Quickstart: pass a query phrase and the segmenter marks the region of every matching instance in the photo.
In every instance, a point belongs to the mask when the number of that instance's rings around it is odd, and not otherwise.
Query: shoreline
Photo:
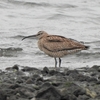
[[[42,69],[38,69],[36,68],[17,65],[15,65],[12,67],[6,68],[4,72],[4,70],[0,70],[0,100],[100,100],[100,66],[98,65],[94,65],[93,67],[89,68],[84,67],[84,68],[73,69],[63,68],[58,69],[58,71],[57,71],[53,68],[49,68],[45,67]]]

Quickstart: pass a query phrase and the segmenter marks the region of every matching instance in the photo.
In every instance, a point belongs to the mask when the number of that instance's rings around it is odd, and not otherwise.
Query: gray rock
[[[7,100],[7,95],[3,92],[5,91],[0,90],[0,100]]]
[[[35,97],[36,97],[36,100],[43,100],[41,99],[48,100],[61,100],[61,94],[60,93],[55,87],[51,86],[50,87],[43,89],[45,88],[41,88],[37,93]]]

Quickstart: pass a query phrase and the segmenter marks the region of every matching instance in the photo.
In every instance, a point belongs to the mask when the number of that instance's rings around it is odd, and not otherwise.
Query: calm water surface
[[[89,66],[90,67],[94,65],[100,65],[100,1],[98,0],[0,0],[0,69],[4,69],[6,67],[10,67],[14,65],[14,64],[18,64],[23,66],[42,67],[46,66],[49,67],[54,67],[54,59],[46,55],[38,49],[37,44],[37,40],[33,38],[22,41],[20,40],[25,36],[35,34],[40,30],[44,30],[51,34],[62,35],[66,37],[75,39],[79,41],[84,41],[86,45],[90,45],[90,49],[86,51],[83,51],[74,55],[69,55],[63,58],[62,59],[62,67],[76,68]]]

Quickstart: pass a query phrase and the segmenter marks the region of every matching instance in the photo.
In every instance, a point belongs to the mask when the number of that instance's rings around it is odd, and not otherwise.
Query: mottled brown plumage
[[[44,31],[40,31],[35,35],[28,36],[24,38],[23,39],[31,37],[38,37],[39,41],[38,40],[38,45],[39,49],[48,55],[55,58],[55,67],[57,67],[57,62],[56,58],[59,58],[59,68],[61,65],[61,57],[66,56],[66,55],[74,53],[79,51],[88,49],[88,46],[86,46],[83,44],[75,40],[63,37],[63,36],[54,35],[50,35]]]

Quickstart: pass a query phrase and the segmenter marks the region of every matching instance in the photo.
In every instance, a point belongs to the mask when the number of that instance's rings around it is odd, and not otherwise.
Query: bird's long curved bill
[[[38,36],[36,35],[29,35],[31,36],[27,36],[22,39],[23,40],[27,38],[34,37]]]

